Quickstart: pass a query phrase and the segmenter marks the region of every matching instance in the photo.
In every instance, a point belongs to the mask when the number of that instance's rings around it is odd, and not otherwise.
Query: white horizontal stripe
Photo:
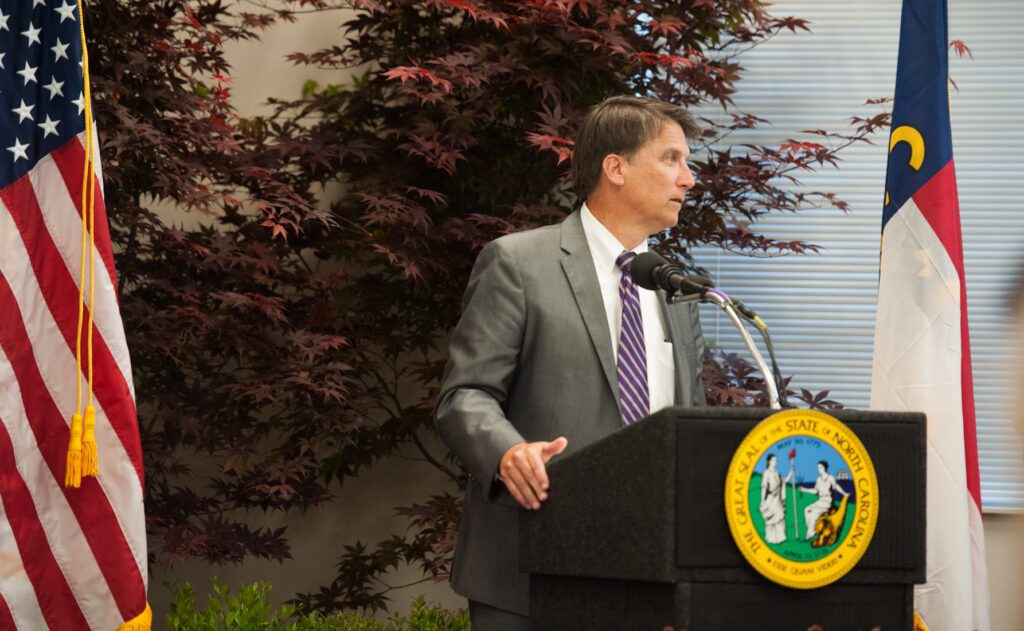
[[[47,625],[39,605],[34,589],[26,572],[2,501],[0,501],[0,595],[7,604],[17,628],[25,630],[46,629]]]
[[[76,403],[75,380],[76,362],[48,308],[30,267],[23,262],[28,261],[28,254],[5,204],[0,201],[0,270],[10,285],[22,314],[32,314],[23,318],[37,365],[49,392],[59,409],[68,413],[64,421],[68,423]],[[147,578],[146,539],[143,506],[143,492],[138,475],[99,401],[93,401],[96,412],[96,440],[100,463],[100,473],[97,479],[117,518],[143,578]]]
[[[96,629],[114,629],[120,622],[117,606],[73,512],[62,491],[39,451],[24,409],[21,404],[22,396],[7,356],[0,348],[0,416],[8,429],[13,447],[16,466],[32,497],[43,530],[55,559],[90,626]]]
[[[966,477],[960,371],[960,286],[956,268],[938,237],[911,198],[886,225],[878,303],[878,324],[874,352],[871,406],[873,410],[922,411],[927,415],[927,583],[915,588],[915,604],[933,628],[955,630],[972,628],[972,566],[968,506],[971,502]]]
[[[971,500],[968,507],[969,519],[969,529],[972,552],[972,580],[975,586],[974,592],[972,629],[991,629],[989,610],[989,584],[986,565],[985,543],[982,516],[978,506]]]
[[[77,288],[81,266],[81,239],[82,221],[75,206],[74,201],[52,156],[47,154],[29,174],[30,181],[37,197],[46,227],[53,239]],[[111,352],[134,398],[134,392],[129,355],[111,277],[97,248],[93,247],[96,274],[94,322]],[[88,302],[89,286],[86,277],[85,297]],[[89,264],[87,257],[86,264],[87,273]]]

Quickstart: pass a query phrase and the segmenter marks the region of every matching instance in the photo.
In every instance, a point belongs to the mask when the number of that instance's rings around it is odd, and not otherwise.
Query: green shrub
[[[196,607],[194,588],[188,583],[175,587],[170,613],[166,617],[166,628],[170,631],[414,631],[469,631],[469,619],[466,610],[450,611],[436,605],[428,605],[422,595],[415,600],[408,615],[393,614],[385,623],[358,612],[336,613],[328,616],[317,612],[305,614],[289,604],[275,608],[269,603],[270,583],[258,582],[241,586],[236,595],[232,595],[230,588],[214,577],[214,586],[207,605],[201,609]]]

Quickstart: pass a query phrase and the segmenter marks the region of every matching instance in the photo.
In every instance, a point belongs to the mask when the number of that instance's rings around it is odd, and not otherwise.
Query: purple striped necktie
[[[625,425],[629,425],[645,417],[649,412],[649,396],[645,342],[638,290],[632,279],[630,272],[632,261],[636,253],[624,250],[616,259],[616,264],[622,271],[619,287],[619,294],[622,305],[622,316],[617,359],[617,375],[621,408]]]

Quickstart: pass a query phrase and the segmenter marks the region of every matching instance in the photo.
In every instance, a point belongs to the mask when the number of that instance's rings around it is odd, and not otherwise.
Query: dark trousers
[[[531,631],[528,617],[471,600],[469,600],[469,608],[471,627],[471,631]]]

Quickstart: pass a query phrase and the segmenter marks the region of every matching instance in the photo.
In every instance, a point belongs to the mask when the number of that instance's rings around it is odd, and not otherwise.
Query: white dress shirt
[[[646,351],[648,380],[651,414],[674,404],[675,392],[675,368],[673,358],[673,347],[668,334],[663,312],[656,292],[638,287]],[[613,351],[617,357],[622,315],[622,304],[619,294],[619,285],[622,273],[616,264],[617,257],[626,249],[610,231],[595,217],[584,202],[581,209],[582,225],[596,270],[609,327]],[[631,250],[638,254],[649,251],[646,240]]]

